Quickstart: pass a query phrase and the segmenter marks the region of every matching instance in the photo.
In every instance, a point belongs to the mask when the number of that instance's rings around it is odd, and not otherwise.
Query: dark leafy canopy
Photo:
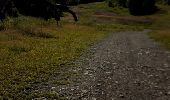
[[[159,4],[170,5],[170,0],[157,0],[155,1]]]
[[[106,1],[104,0],[51,0],[49,1],[61,4],[66,3],[64,4],[71,5],[75,5],[83,3],[87,3],[96,2]]]
[[[46,19],[46,20],[50,18],[54,18],[58,21],[59,21],[61,16],[60,16],[62,12],[68,12],[72,14],[74,18],[75,21],[77,21],[77,18],[74,12],[70,10],[67,6],[63,5],[57,5],[54,3],[49,2],[51,1],[45,0],[0,0],[1,1],[0,6],[1,6],[0,11],[1,15],[0,13],[0,18],[3,19],[7,16],[14,16],[14,14],[10,12],[14,12],[13,8],[17,9],[16,14],[17,16],[17,11],[22,14],[25,15],[37,17],[40,17]]]
[[[156,6],[155,5],[156,1],[154,0],[129,0],[128,6],[129,8],[130,13],[133,15],[140,15],[151,14],[157,10]]]
[[[170,5],[170,0],[167,0],[167,4]]]
[[[170,5],[170,0],[163,0],[166,2],[164,3]]]
[[[128,7],[131,14],[134,15],[143,15],[150,14],[154,13],[157,9],[155,5],[156,1],[157,0],[106,0],[108,1],[108,5],[111,7],[118,7],[116,6],[121,7]],[[166,0],[166,2],[169,1],[170,1],[170,0]]]
[[[18,16],[18,12],[16,7],[15,6],[13,2],[10,1],[12,0],[0,0],[0,18],[1,20],[5,18],[7,16],[12,16],[17,17]]]

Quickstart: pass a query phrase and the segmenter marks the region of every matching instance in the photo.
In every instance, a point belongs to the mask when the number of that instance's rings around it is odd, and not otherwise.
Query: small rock
[[[96,100],[96,98],[92,97],[92,100]]]
[[[72,70],[73,72],[77,72],[77,70]]]
[[[89,100],[86,98],[82,98],[82,100]]]
[[[169,67],[168,64],[164,64],[164,67]]]
[[[85,90],[82,90],[82,93],[87,93],[89,91]]]
[[[119,81],[115,81],[116,85],[118,82]]]
[[[115,98],[111,98],[111,100],[115,100]]]
[[[87,70],[84,74],[84,75],[88,75],[89,73]]]
[[[129,51],[134,52],[136,50],[131,50]]]
[[[151,75],[148,75],[148,77],[153,77],[152,73]]]
[[[151,52],[149,51],[144,52],[147,54],[148,54]]]
[[[38,92],[38,90],[35,90],[35,92]]]
[[[124,98],[126,97],[122,94],[120,94],[119,96],[120,98]]]
[[[102,93],[103,94],[104,94],[103,90]]]
[[[42,97],[41,100],[48,100],[44,97]]]
[[[98,83],[97,86],[100,86],[101,84],[102,83]]]
[[[170,95],[170,91],[168,91],[167,94]]]
[[[164,93],[161,91],[158,93],[161,95]]]
[[[155,85],[154,88],[158,88],[160,86]]]
[[[112,72],[106,72],[106,74],[110,74]]]
[[[51,87],[51,89],[55,89],[57,87]]]
[[[104,63],[109,64],[111,63],[108,61],[104,61]]]
[[[138,55],[142,55],[142,53],[138,53]]]

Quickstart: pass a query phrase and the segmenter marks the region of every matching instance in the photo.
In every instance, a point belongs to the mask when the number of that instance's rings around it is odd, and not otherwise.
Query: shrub
[[[170,0],[157,0],[155,1],[159,4],[168,5],[166,4],[170,5]]]
[[[155,12],[156,11],[155,0],[129,0],[128,6],[129,8],[130,13],[133,15],[142,15],[151,14]]]
[[[127,7],[127,0],[108,0],[108,3],[109,7],[115,7],[119,6],[123,7]]]
[[[165,0],[166,4],[170,5],[170,0]]]
[[[104,0],[51,0],[49,1],[56,2],[62,4],[76,5],[78,5],[80,3],[86,3],[97,2],[106,1]]]

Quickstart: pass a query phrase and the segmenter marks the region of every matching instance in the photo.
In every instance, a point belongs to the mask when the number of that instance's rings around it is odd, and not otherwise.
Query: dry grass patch
[[[163,44],[166,48],[170,49],[170,30],[168,29],[164,29],[166,30],[158,30],[154,31],[151,33],[150,34],[151,38],[154,39],[159,42]]]
[[[160,6],[161,8],[161,10],[157,12],[157,14],[149,16],[153,19],[155,19],[155,22],[152,24],[151,29],[154,31],[148,35],[150,35],[152,39],[154,39],[159,42],[163,44],[161,45],[163,45],[169,49],[170,49],[170,13],[169,11],[170,7],[168,6]]]

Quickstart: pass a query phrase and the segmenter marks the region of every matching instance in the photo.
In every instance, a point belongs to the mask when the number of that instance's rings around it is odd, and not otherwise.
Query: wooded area
[[[0,19],[2,20],[6,18],[7,16],[18,17],[19,15],[19,13],[23,15],[36,17],[40,17],[45,19],[46,20],[50,19],[51,18],[55,18],[57,22],[58,21],[59,21],[62,14],[62,12],[67,12],[73,15],[74,20],[76,21],[78,20],[76,14],[72,11],[62,2],[59,3],[61,4],[55,4],[47,0],[7,0],[5,1],[3,0],[1,1],[3,5],[0,5],[1,6],[0,13]]]
[[[63,12],[63,11],[71,13],[76,21],[77,20],[76,15],[71,11],[67,9],[70,9],[65,6],[61,7],[57,7],[56,4],[67,5],[76,5],[82,3],[86,3],[104,1],[102,0],[0,0],[1,3],[0,8],[0,18],[1,20],[5,18],[7,17],[5,16],[10,16],[17,17],[19,13],[23,14],[24,15],[31,15],[37,17],[41,17],[47,20],[48,19],[53,17],[54,19],[55,17],[58,22],[60,20],[61,12]],[[142,15],[151,14],[158,10],[156,6],[155,5],[156,2],[164,4],[170,4],[170,0],[106,0],[107,3],[108,1],[108,6],[113,7],[127,7],[132,15]]]

